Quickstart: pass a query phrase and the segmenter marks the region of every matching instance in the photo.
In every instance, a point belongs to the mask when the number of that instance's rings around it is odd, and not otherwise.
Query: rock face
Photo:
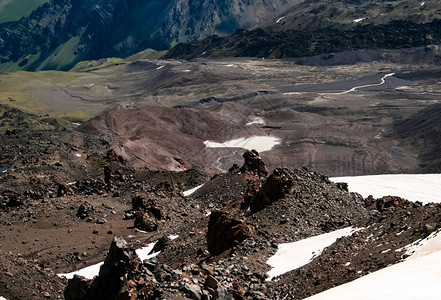
[[[250,207],[252,212],[258,211],[264,208],[268,205],[286,196],[293,194],[295,188],[293,178],[289,171],[286,169],[279,168],[274,170],[274,171],[264,182],[256,197],[251,200]]]
[[[256,150],[252,150],[250,151],[246,151],[243,155],[244,160],[244,164],[239,171],[244,172],[250,172],[258,176],[259,177],[266,177],[268,173],[268,170],[264,162],[260,157],[258,152]]]
[[[255,234],[255,229],[253,225],[249,224],[244,220],[238,219],[228,214],[228,212],[220,211],[216,211],[211,213],[208,226],[207,239],[208,251],[213,255],[217,255],[237,245],[241,242]]]

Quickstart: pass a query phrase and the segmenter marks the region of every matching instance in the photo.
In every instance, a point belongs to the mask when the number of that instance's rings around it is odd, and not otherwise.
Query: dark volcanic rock
[[[91,211],[92,213],[95,209],[95,207],[89,203],[87,202],[85,202],[81,204],[77,212],[77,217],[81,219],[86,219],[84,218],[90,217]]]
[[[402,198],[397,196],[387,196],[376,199],[375,199],[371,196],[370,196],[365,199],[365,203],[366,207],[371,209],[375,209],[381,212],[388,209],[393,208],[401,208],[412,207],[413,203],[408,200]]]
[[[258,211],[264,208],[269,204],[274,202],[288,195],[292,195],[294,191],[294,183],[293,178],[288,169],[278,168],[265,180],[258,194],[255,198],[251,200],[250,207],[252,212]]]
[[[87,290],[91,287],[90,286],[91,281],[75,275],[72,279],[70,279],[68,284],[64,292],[64,298],[67,300],[78,300],[85,299]]]
[[[149,214],[138,210],[136,213],[134,224],[134,227],[148,232],[154,231],[157,229],[158,225],[156,219]]]
[[[260,177],[266,177],[268,173],[268,170],[264,162],[260,157],[258,152],[256,150],[252,150],[250,151],[246,151],[243,155],[245,161],[243,166],[241,167],[240,171],[243,172],[250,172]]]
[[[99,272],[99,276],[95,278],[89,286],[78,278],[71,279],[65,291],[65,296],[66,300],[81,299],[131,299],[125,297],[127,289],[130,289],[131,281],[130,275],[139,268],[141,262],[133,249],[127,247],[127,242],[121,237],[115,237],[112,242],[108,254],[104,263]]]
[[[216,211],[211,213],[209,223],[208,225],[207,240],[208,249],[212,255],[217,255],[239,244],[239,243],[255,234],[255,227],[244,220],[235,218],[224,211]]]

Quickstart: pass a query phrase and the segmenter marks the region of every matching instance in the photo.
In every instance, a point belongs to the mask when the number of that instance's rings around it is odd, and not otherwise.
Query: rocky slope
[[[19,69],[29,70],[44,69],[69,69],[76,63],[85,59],[97,59],[107,57],[125,57],[148,48],[163,50],[178,42],[192,41],[214,34],[224,35],[233,33],[237,28],[247,28],[275,16],[300,1],[296,0],[248,1],[237,0],[221,1],[206,0],[188,1],[122,1],[118,0],[106,1],[99,0],[87,1],[53,0],[41,6],[29,16],[18,21],[0,27],[0,37],[1,69],[12,71]]]
[[[441,206],[433,204],[424,206],[396,197],[375,199],[348,192],[345,184],[333,183],[324,175],[305,169],[278,168],[271,172],[256,151],[245,152],[243,165],[232,166],[228,172],[210,178],[197,171],[176,172],[136,170],[112,150],[120,141],[104,133],[98,136],[68,131],[21,131],[3,133],[0,160],[7,170],[0,175],[0,254],[1,258],[0,294],[8,299],[271,299],[300,299],[354,279],[407,258],[403,247],[429,235],[440,227]],[[307,264],[268,282],[267,272],[272,268],[266,262],[276,251],[280,243],[296,241],[350,226],[360,228],[357,232],[338,240]],[[76,277],[69,281],[55,276],[104,260],[98,277],[92,280]],[[156,257],[141,262],[133,250],[152,242],[157,242],[152,252],[161,251]],[[201,184],[205,184],[190,196],[184,196],[182,192]]]
[[[198,168],[210,174],[227,171],[233,163],[240,164],[245,146],[212,148],[206,147],[205,141],[225,142],[230,140],[269,136],[280,139],[277,145],[262,153],[271,171],[281,165],[292,168],[297,168],[305,166],[336,176],[382,173],[416,172],[420,169],[417,159],[404,149],[397,147],[397,136],[389,130],[391,120],[390,116],[373,120],[362,120],[358,122],[341,118],[339,113],[335,116],[288,108],[276,109],[269,107],[265,96],[256,95],[241,101],[227,101],[220,103],[215,100],[201,103],[192,108],[186,107],[167,108],[163,107],[147,107],[136,109],[123,109],[107,111],[80,126],[77,130],[90,134],[117,134],[120,142],[115,148],[116,152],[137,168],[180,170]],[[247,125],[255,116],[264,123]],[[381,138],[375,137],[382,132],[391,133]],[[264,140],[263,145],[272,143]],[[347,113],[346,109],[341,114]],[[263,109],[259,108],[263,104]]]
[[[364,50],[368,49],[373,50],[395,49],[436,45],[441,44],[440,23],[437,19],[427,23],[420,24],[409,21],[395,21],[385,24],[375,25],[371,24],[363,25],[348,29],[343,29],[339,27],[327,27],[311,31],[288,30],[276,32],[260,28],[248,31],[240,31],[228,37],[210,37],[199,42],[179,44],[166,54],[164,58],[194,59],[200,57],[250,57],[273,58],[293,58],[326,54],[345,51]]]
[[[441,135],[441,123],[439,119],[441,111],[441,105],[437,104],[434,104],[423,110],[422,110],[410,118],[396,124],[396,131],[410,144],[420,150],[421,160],[422,158],[422,164],[428,171],[437,172],[441,164],[439,157],[439,152],[441,149],[440,139]]]

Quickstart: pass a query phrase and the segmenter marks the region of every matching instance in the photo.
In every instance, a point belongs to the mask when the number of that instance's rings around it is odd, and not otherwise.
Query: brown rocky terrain
[[[345,185],[331,182],[327,176],[305,169],[278,168],[269,171],[257,152],[246,152],[243,167],[232,166],[228,172],[215,175],[210,178],[198,171],[190,170],[181,172],[157,171],[135,168],[114,150],[120,145],[120,138],[105,134],[95,135],[66,131],[17,131],[2,135],[1,161],[8,169],[0,175],[1,195],[0,253],[1,259],[0,294],[8,299],[176,299],[301,299],[402,260],[403,254],[397,250],[431,233],[439,227],[440,205],[423,205],[396,198],[372,199],[349,193]],[[277,244],[299,240],[348,226],[364,229],[333,244],[309,264],[283,275],[276,281],[266,281],[269,268],[265,261],[276,252]],[[91,281],[78,278],[69,281],[55,276],[105,260],[98,277]],[[160,255],[141,262],[131,250],[158,240],[154,251],[161,251]],[[202,183],[206,183],[192,195],[184,197],[182,192]],[[178,235],[176,239],[170,239],[170,235]]]
[[[207,61],[186,63],[174,61],[160,70],[152,83],[146,79],[159,65],[150,63],[117,66],[126,85],[112,81],[121,94],[136,87],[137,92],[121,101],[109,98],[87,98],[93,93],[71,85],[68,90],[83,105],[103,106],[103,102],[132,107],[106,111],[73,130],[51,117],[28,114],[2,106],[0,156],[0,294],[8,299],[117,299],[300,299],[354,279],[404,259],[407,255],[401,249],[439,229],[440,208],[438,204],[423,205],[394,197],[375,199],[349,193],[346,185],[331,182],[326,175],[352,175],[372,173],[426,172],[438,170],[438,73],[401,70],[392,76],[393,67],[383,67],[367,76],[343,75],[350,67],[339,70],[340,82],[309,66],[301,76],[316,76],[323,80],[315,84],[305,79],[283,81],[282,77],[293,78],[292,64],[275,61],[270,63],[255,61],[243,63],[235,61],[233,67]],[[350,226],[362,229],[339,240],[308,264],[270,281],[266,281],[270,268],[265,261],[276,252],[280,243],[296,241]],[[251,136],[275,136],[282,142],[271,150],[260,153],[239,148],[206,148],[204,140],[223,142],[231,139]],[[55,276],[106,260],[100,276],[91,281],[78,278],[71,281]],[[156,241],[155,251],[162,251],[159,255],[146,261],[137,260],[132,251]],[[167,107],[142,106],[156,96],[169,101]],[[87,74],[91,78],[115,71],[104,68]],[[183,191],[205,184],[191,196],[184,196]],[[209,77],[201,90],[192,90],[203,77]],[[237,77],[227,82],[232,67]],[[208,90],[217,96],[201,98]],[[272,80],[262,89],[257,89],[268,80]],[[214,82],[220,82],[210,90],[208,86]]]

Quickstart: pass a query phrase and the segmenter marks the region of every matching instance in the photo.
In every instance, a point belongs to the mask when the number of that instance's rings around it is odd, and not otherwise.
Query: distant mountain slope
[[[405,0],[401,1],[351,0],[307,0],[293,7],[278,17],[248,31],[240,31],[231,36],[223,38],[217,37],[211,37],[198,43],[177,45],[166,57],[171,58],[180,58],[191,59],[202,56],[223,57],[248,56],[255,57],[278,58],[297,57],[317,55],[327,53],[365,49],[391,49],[415,47],[436,44],[440,44],[440,37],[441,1],[417,1]]]
[[[408,21],[416,23],[423,23],[430,22],[437,18],[441,18],[441,2],[433,0],[426,1],[414,0],[384,0],[380,1],[374,0],[307,0],[287,11],[274,20],[271,20],[260,27],[273,31],[298,30],[314,30],[331,26],[336,26],[347,29],[358,25],[375,24],[373,25],[385,24],[397,20]]]
[[[39,8],[28,17],[7,25],[0,29],[0,71],[51,69],[68,69],[80,60],[108,57],[126,57],[147,48],[163,50],[178,42],[188,42],[214,34],[223,35],[232,34],[237,28],[247,28],[275,16],[303,0],[228,0],[224,1],[206,0],[170,0],[166,1],[158,0],[141,1],[137,0],[75,0],[52,0]]]
[[[441,165],[440,150],[441,152],[441,122],[440,118],[441,112],[441,104],[437,103],[422,110],[411,117],[397,124],[396,129],[399,134],[406,140],[414,146],[420,149],[420,155],[423,167],[430,172],[438,172]]]
[[[286,58],[310,56],[345,51],[368,49],[394,49],[425,46],[441,43],[441,21],[435,20],[429,23],[419,24],[408,21],[394,21],[387,24],[375,25],[364,25],[345,30],[333,27],[315,30],[310,32],[306,31],[287,30],[280,32],[274,32],[260,28],[250,31],[241,31],[227,37],[210,37],[200,42],[189,44],[180,44],[173,48],[165,57],[169,58],[192,59],[199,57],[252,57],[275,58]]]

